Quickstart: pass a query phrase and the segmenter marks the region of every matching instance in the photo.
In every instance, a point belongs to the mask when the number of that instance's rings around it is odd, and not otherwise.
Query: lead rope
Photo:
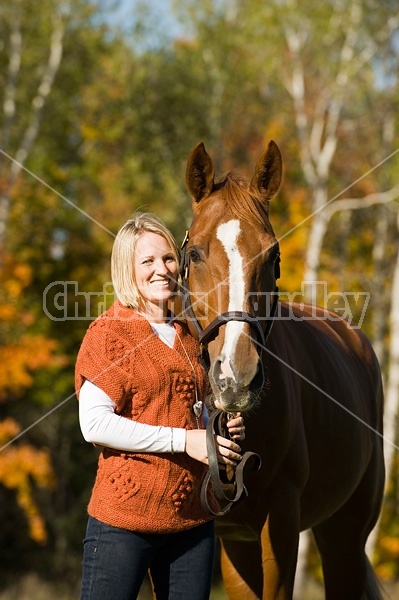
[[[235,469],[235,476],[233,481],[222,481],[218,463],[216,446],[215,435],[224,435],[222,420],[227,414],[220,410],[214,410],[211,414],[208,421],[206,429],[207,455],[208,453],[209,468],[202,483],[201,492],[201,503],[204,511],[213,516],[222,516],[229,512],[235,504],[247,497],[248,493],[244,484],[244,470],[255,472],[261,468],[261,457],[256,453],[248,451],[244,453],[240,462]],[[211,482],[214,494],[219,502],[228,503],[217,511],[212,508],[208,499],[208,493]],[[226,486],[233,486],[232,494],[225,494]],[[252,465],[247,463],[252,459]]]

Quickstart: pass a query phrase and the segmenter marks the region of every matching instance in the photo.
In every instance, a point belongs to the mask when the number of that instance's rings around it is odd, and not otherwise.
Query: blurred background
[[[200,139],[214,159],[218,175],[234,167],[250,177],[258,157],[272,138],[278,143],[284,158],[284,185],[271,207],[271,220],[280,241],[282,260],[280,290],[290,298],[305,298],[333,308],[364,329],[373,342],[383,370],[386,398],[385,448],[388,476],[383,513],[367,548],[380,579],[388,589],[395,590],[399,576],[398,404],[399,400],[399,133],[399,22],[397,0],[327,0],[318,3],[290,0],[186,0],[170,1],[54,0],[0,0],[0,600],[72,600],[78,597],[82,544],[86,523],[86,507],[94,479],[98,450],[83,441],[79,428],[73,378],[76,354],[88,324],[113,300],[109,266],[112,243],[119,226],[137,209],[152,211],[161,216],[180,242],[191,219],[191,203],[184,183],[186,156]],[[320,566],[310,534],[302,536],[296,598],[307,600],[322,598]],[[226,598],[217,565],[212,599]]]

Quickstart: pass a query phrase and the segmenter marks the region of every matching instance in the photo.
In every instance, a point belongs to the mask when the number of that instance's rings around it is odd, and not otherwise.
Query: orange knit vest
[[[182,347],[182,343],[195,369],[198,398],[204,401],[208,388],[206,373],[198,361],[199,346],[182,323],[174,323],[178,334],[172,350],[156,336],[147,320],[118,301],[90,325],[80,348],[76,365],[76,386],[77,396],[85,378],[107,393],[116,404],[116,412],[124,417],[152,425],[195,429],[197,425],[192,407],[195,400],[194,378],[192,368]],[[88,508],[90,515],[110,525],[139,532],[156,533],[175,532],[191,528],[210,519],[202,510],[200,502],[200,486],[207,467],[184,453],[125,453],[104,448],[99,458],[97,474]]]

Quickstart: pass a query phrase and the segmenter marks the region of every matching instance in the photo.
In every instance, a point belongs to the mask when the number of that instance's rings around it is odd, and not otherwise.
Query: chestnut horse
[[[246,437],[242,447],[259,454],[263,462],[260,471],[247,476],[246,487],[249,495],[226,516],[217,520],[217,532],[222,542],[222,572],[226,590],[231,599],[287,600],[292,598],[300,531],[311,527],[321,556],[326,598],[332,600],[381,599],[378,583],[365,553],[365,542],[379,515],[384,487],[384,469],[382,435],[383,393],[379,366],[370,344],[362,332],[334,313],[306,305],[277,302],[279,247],[269,220],[269,201],[277,192],[281,183],[282,161],[280,152],[275,142],[271,142],[259,159],[251,182],[230,173],[217,183],[214,178],[214,165],[202,143],[197,144],[188,158],[186,183],[193,200],[193,221],[184,244],[186,299],[186,318],[192,332],[207,348],[209,355],[209,373],[215,407],[226,412],[239,411],[245,415]]]

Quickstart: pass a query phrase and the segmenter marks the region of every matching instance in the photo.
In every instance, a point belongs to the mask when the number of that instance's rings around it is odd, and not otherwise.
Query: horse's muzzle
[[[214,403],[217,408],[226,412],[246,412],[252,409],[256,401],[257,396],[256,392],[260,390],[263,384],[263,369],[260,364],[255,376],[247,385],[240,384],[237,380],[230,377],[218,377],[219,371],[218,365],[215,363],[215,368],[210,370],[210,380],[214,398]]]

